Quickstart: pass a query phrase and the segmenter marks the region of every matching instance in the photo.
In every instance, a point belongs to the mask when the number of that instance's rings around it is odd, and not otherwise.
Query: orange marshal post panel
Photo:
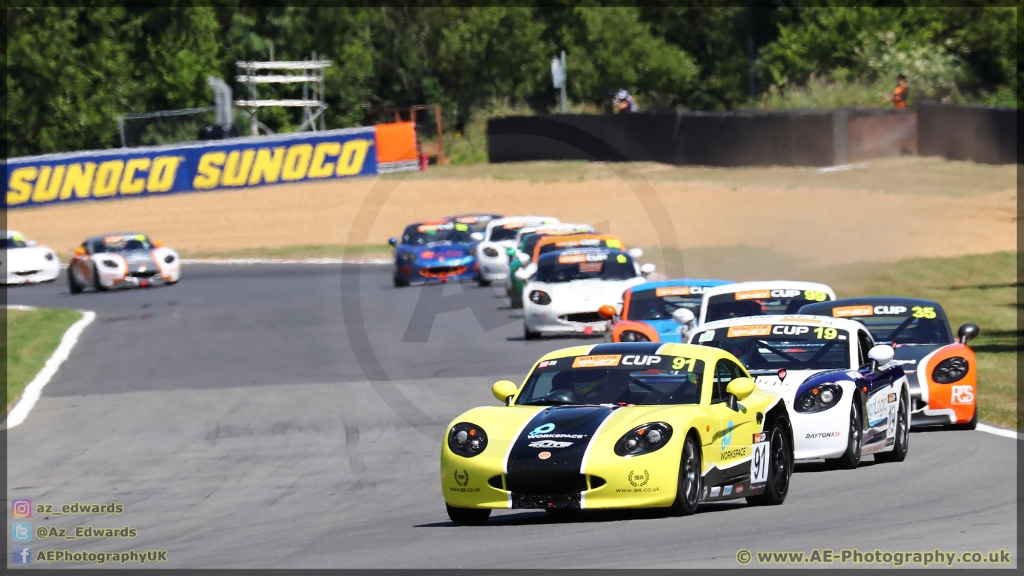
[[[419,154],[416,139],[414,122],[396,122],[376,125],[375,131],[378,166],[378,173],[385,173],[408,170],[419,169]]]

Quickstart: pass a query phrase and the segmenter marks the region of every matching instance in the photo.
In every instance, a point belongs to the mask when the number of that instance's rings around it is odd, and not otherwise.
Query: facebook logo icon
[[[12,564],[21,565],[31,564],[32,560],[31,553],[31,547],[27,546],[13,546],[12,551]]]

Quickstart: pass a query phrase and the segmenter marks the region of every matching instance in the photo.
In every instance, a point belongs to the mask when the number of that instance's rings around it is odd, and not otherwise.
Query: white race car
[[[835,300],[836,296],[832,288],[824,284],[808,282],[778,280],[780,281],[753,281],[734,283],[706,289],[702,300],[698,324],[731,318],[766,315],[796,314],[803,305]]]
[[[6,248],[3,263],[5,270],[5,284],[22,284],[47,282],[55,280],[60,275],[60,262],[54,251],[46,246],[37,246],[35,241],[25,239],[19,231],[5,230]]]
[[[908,450],[910,419],[909,383],[900,364],[892,361],[894,349],[887,345],[876,345],[865,326],[856,320],[804,315],[749,317],[710,322],[701,326],[690,336],[689,343],[714,347],[730,352],[742,362],[759,387],[780,394],[788,409],[794,431],[795,461],[823,459],[835,467],[855,468],[865,454],[875,454],[875,460],[903,461]],[[715,378],[732,378],[731,374],[723,372]]]
[[[79,294],[86,286],[100,292],[115,287],[146,287],[158,284],[173,284],[179,281],[181,275],[180,258],[174,250],[163,246],[162,242],[154,240],[143,234],[131,232],[100,235],[89,238],[77,249],[69,264],[67,274],[70,293]]]
[[[540,216],[518,216],[495,219],[488,222],[481,241],[476,246],[475,253],[477,264],[479,268],[478,285],[487,287],[492,281],[503,280],[509,275],[509,260],[506,249],[514,247],[517,232],[524,227],[536,227],[560,223],[557,218]]]
[[[638,269],[628,253],[617,249],[601,248],[584,248],[552,252],[539,257],[536,275],[524,286],[524,336],[526,340],[538,339],[542,333],[577,333],[590,334],[604,332],[608,324],[598,312],[602,305],[613,305],[620,309],[624,290],[647,281],[644,275],[654,271],[654,265],[649,263]]]

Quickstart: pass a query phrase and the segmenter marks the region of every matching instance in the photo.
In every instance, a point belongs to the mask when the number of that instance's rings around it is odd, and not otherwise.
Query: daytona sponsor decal
[[[814,439],[825,438],[838,437],[842,434],[838,431],[833,432],[827,432],[809,433],[806,435],[806,439]]]

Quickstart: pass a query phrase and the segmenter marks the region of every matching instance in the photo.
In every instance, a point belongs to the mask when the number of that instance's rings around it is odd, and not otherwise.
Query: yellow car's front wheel
[[[446,504],[447,513],[452,522],[463,525],[479,525],[484,524],[491,514],[491,509],[474,509],[453,507]]]
[[[698,508],[701,488],[701,473],[700,450],[699,445],[693,436],[689,435],[685,440],[681,458],[678,482],[677,496],[670,509],[671,513],[675,515],[692,515]]]

